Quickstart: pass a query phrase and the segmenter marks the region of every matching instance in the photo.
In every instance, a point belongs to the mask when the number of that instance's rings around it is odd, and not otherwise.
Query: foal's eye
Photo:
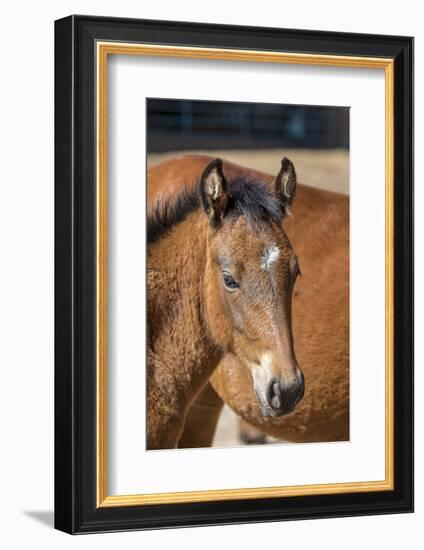
[[[224,272],[222,273],[224,284],[228,289],[233,290],[239,288],[239,285],[234,279],[228,272]]]

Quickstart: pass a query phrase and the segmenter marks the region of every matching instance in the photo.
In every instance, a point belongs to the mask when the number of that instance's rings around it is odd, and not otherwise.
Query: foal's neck
[[[211,339],[205,318],[203,293],[207,246],[207,217],[199,210],[195,210],[148,248],[148,314],[149,374],[154,373],[154,383],[168,388],[180,402],[190,402],[212,373],[220,357],[221,353]]]

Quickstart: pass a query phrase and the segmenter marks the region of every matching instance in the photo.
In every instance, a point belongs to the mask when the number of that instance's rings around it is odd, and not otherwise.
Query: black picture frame
[[[219,25],[82,16],[73,15],[55,22],[55,527],[71,534],[122,530],[241,523],[409,512],[413,511],[413,38],[406,37]],[[96,188],[96,162],[95,45],[98,40],[287,52],[387,58],[394,59],[394,279],[394,428],[394,490],[355,493],[225,501],[101,508],[96,505]]]

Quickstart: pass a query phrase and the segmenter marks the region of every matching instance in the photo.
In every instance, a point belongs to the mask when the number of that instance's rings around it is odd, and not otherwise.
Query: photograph
[[[55,22],[55,527],[71,534],[409,512],[413,507],[412,340],[412,136],[412,37],[228,25],[70,15]]]
[[[349,441],[349,107],[146,98],[147,189],[147,449],[188,448]]]
[[[0,278],[1,372],[0,547],[6,550],[132,550],[268,550],[268,546],[302,550],[417,550],[424,535],[424,402],[419,395],[424,383],[424,290],[424,218],[414,206],[424,204],[424,107],[424,61],[423,7],[415,1],[377,3],[361,0],[346,5],[334,0],[248,3],[188,0],[58,2],[18,0],[3,5],[1,113],[2,157],[0,172]]]

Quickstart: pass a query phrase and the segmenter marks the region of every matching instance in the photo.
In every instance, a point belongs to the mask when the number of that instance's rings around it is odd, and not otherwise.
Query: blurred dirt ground
[[[295,166],[299,182],[307,185],[345,194],[349,194],[349,153],[344,150],[273,149],[269,150],[221,150],[181,151],[149,154],[147,160],[148,168],[166,160],[187,154],[203,154],[228,160],[235,163],[270,174],[277,174],[279,169],[282,157],[287,156]],[[237,416],[226,404],[221,413],[214,439],[213,446],[220,447],[244,445],[239,438],[239,421]],[[266,443],[276,443],[275,439],[266,437]]]
[[[149,154],[147,162],[148,168],[166,160],[187,154],[203,154],[228,160],[238,164],[270,174],[277,174],[280,166],[280,162],[283,156],[287,156],[295,166],[299,182],[303,184],[346,194],[349,194],[349,159],[348,152],[344,150],[330,150],[280,149],[266,150],[223,150],[183,151]]]

